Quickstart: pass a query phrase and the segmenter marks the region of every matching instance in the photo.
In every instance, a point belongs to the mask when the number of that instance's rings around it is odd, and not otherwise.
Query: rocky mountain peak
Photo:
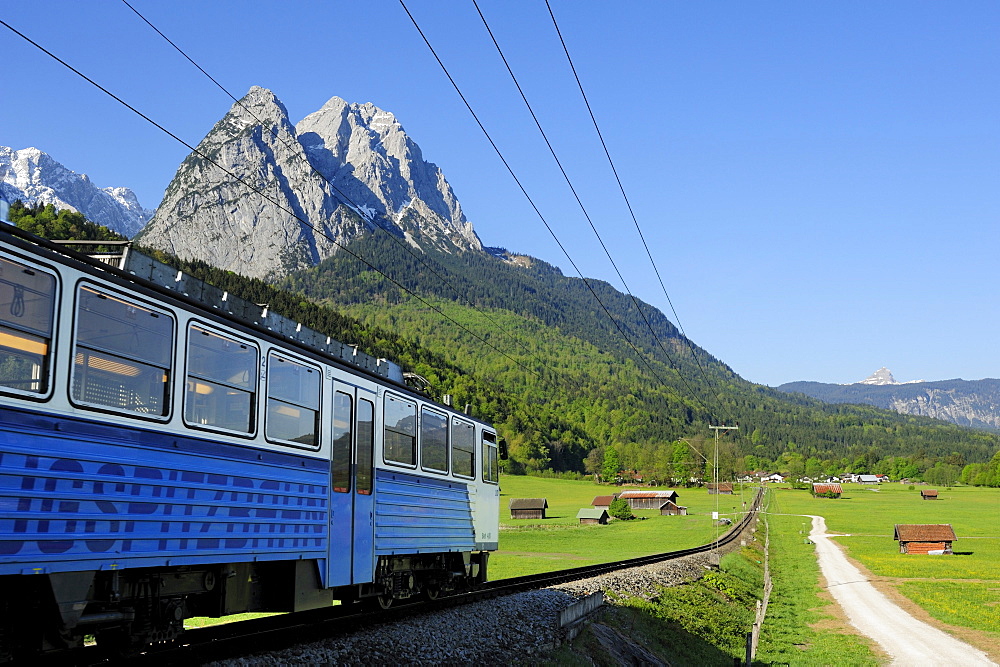
[[[899,384],[894,378],[891,372],[886,367],[882,367],[868,377],[857,384],[880,385],[892,385]]]
[[[141,234],[142,242],[188,259],[197,259],[250,276],[271,279],[315,264],[338,251],[341,245],[370,228],[370,222],[395,230],[416,248],[433,247],[445,250],[482,250],[482,245],[438,166],[427,162],[394,115],[370,103],[353,105],[338,97],[331,98],[321,109],[292,126],[284,106],[272,92],[255,85],[217,124],[179,168],[155,216]]]
[[[98,188],[86,174],[79,174],[67,168],[47,154],[34,147],[17,150],[7,147],[0,146],[0,189],[9,202],[19,199],[26,204],[44,203],[53,204],[56,208],[77,211],[89,219],[128,237],[134,236],[152,215],[152,211],[143,208],[132,191],[124,187]]]

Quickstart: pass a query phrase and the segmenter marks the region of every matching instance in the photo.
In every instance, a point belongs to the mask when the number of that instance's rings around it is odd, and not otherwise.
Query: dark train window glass
[[[475,474],[475,429],[471,423],[455,419],[452,423],[451,435],[452,443],[452,472],[457,476],[472,478]]]
[[[448,421],[447,416],[424,407],[421,410],[420,433],[421,465],[422,469],[442,472],[448,472]]]
[[[97,406],[102,406],[147,416],[164,416],[168,414],[174,322],[171,316],[111,294],[100,292],[95,288],[80,286],[76,314],[76,331],[71,396],[77,402]]]
[[[372,492],[374,449],[374,402],[360,398],[357,403],[357,454],[356,493],[369,496]]]
[[[351,488],[351,459],[352,445],[353,401],[351,396],[346,393],[338,391],[334,397],[333,438],[331,450],[332,485],[334,492],[345,493],[349,492]]]
[[[412,466],[416,466],[416,406],[413,402],[387,394],[384,403],[384,459],[387,463],[391,463]]]
[[[187,424],[208,426],[250,434],[254,429],[258,352],[253,346],[221,335],[193,324],[189,327],[188,348],[188,370],[184,416]]]
[[[265,422],[265,434],[268,439],[290,442],[318,449],[319,433],[321,374],[317,369],[272,353],[268,357],[267,404]]]
[[[53,276],[0,257],[0,387],[42,395],[48,391],[56,281]]]
[[[495,434],[484,431],[482,434],[482,448],[483,480],[492,483],[497,483],[499,478],[499,473],[496,438]]]

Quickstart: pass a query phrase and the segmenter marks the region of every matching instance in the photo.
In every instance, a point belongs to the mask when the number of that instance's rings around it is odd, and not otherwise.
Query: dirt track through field
[[[828,589],[843,609],[852,625],[878,643],[893,659],[892,664],[903,665],[947,664],[954,665],[996,665],[985,653],[910,615],[883,595],[848,560],[838,546],[827,535],[825,521],[821,516],[809,515],[812,519],[810,538],[815,542],[820,569],[828,584]]]

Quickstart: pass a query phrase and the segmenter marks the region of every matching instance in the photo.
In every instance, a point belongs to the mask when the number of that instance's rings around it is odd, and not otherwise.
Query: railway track
[[[716,541],[696,547],[635,558],[490,582],[475,591],[447,596],[433,601],[425,600],[397,605],[387,610],[373,609],[365,605],[340,605],[313,611],[282,615],[218,625],[186,632],[183,644],[154,649],[127,659],[131,665],[179,665],[196,664],[262,652],[278,650],[334,636],[342,636],[372,625],[395,622],[407,617],[445,609],[492,597],[545,588],[559,584],[598,576],[621,570],[653,564],[720,549],[737,541],[757,515],[763,493],[760,489],[746,514]],[[89,647],[47,662],[53,665],[90,665],[113,664],[123,660],[102,655],[98,647]]]

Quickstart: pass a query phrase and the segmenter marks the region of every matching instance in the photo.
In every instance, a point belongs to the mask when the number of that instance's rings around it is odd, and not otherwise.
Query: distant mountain
[[[124,187],[99,188],[91,182],[87,175],[73,172],[37,148],[28,148],[21,150],[0,146],[0,189],[9,202],[20,200],[27,205],[38,203],[53,204],[56,208],[74,210],[120,234],[130,238],[138,232],[152,216],[153,211],[143,208],[132,191]]]
[[[255,86],[230,110],[180,166],[157,212],[138,238],[145,245],[166,251],[183,259],[201,261],[251,277],[275,279],[315,265],[376,224],[386,227],[416,248],[445,250],[483,249],[444,176],[435,165],[424,160],[420,151],[393,115],[370,104],[350,104],[336,97],[293,127],[283,104],[268,90]]]
[[[897,383],[888,369],[882,368],[867,379],[853,384],[844,385],[802,381],[782,384],[776,389],[789,393],[800,393],[828,403],[844,403],[865,404],[906,414],[930,417],[969,427],[1000,431],[1000,379],[986,379],[971,381],[959,379],[929,382],[924,381]]]

